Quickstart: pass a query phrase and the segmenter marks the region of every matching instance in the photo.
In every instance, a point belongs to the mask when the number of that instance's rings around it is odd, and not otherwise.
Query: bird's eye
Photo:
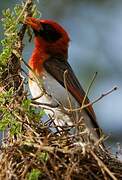
[[[46,41],[50,42],[54,42],[58,40],[62,37],[61,33],[56,30],[52,25],[44,23],[40,24],[42,25],[43,30],[41,30],[38,32],[38,36],[39,35],[45,39]]]

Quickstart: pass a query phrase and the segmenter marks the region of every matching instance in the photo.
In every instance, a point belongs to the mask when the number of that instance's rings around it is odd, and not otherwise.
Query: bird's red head
[[[28,17],[25,22],[28,25],[33,29],[35,36],[35,47],[44,51],[47,55],[51,56],[52,55],[57,55],[59,54],[63,56],[67,56],[68,48],[69,38],[68,34],[64,29],[64,28],[54,21],[52,20],[47,20],[39,19],[31,17]]]

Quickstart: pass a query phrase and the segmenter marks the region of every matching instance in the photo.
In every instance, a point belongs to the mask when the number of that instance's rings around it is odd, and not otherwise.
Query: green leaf
[[[22,124],[16,120],[13,120],[11,123],[10,133],[12,136],[15,135],[20,134],[22,130]]]
[[[22,103],[22,106],[25,111],[29,111],[30,105],[31,104],[31,100],[29,99],[24,99]]]
[[[40,170],[36,169],[32,169],[30,173],[28,173],[27,178],[29,180],[38,180],[39,178],[42,174],[42,172]]]
[[[7,116],[7,114],[5,118],[5,115],[2,120],[1,122],[0,120],[0,131],[4,131],[8,126],[9,124],[9,120]]]
[[[48,158],[49,160],[49,156],[48,152],[39,152],[37,155],[37,159],[44,162],[47,162]]]

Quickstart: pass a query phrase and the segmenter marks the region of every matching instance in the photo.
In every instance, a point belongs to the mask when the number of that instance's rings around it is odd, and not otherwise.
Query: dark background
[[[90,99],[93,100],[100,96],[103,93],[109,90],[114,86],[118,86],[118,90],[96,103],[94,106],[98,121],[100,125],[103,129],[105,133],[110,134],[109,145],[113,144],[113,150],[116,146],[116,142],[122,142],[122,0],[69,0],[40,0],[37,4],[39,9],[42,13],[42,18],[53,19],[57,21],[64,26],[69,33],[71,38],[71,41],[69,51],[69,61],[73,68],[81,83],[85,90],[86,90],[95,72],[97,71],[98,75],[89,95]],[[22,1],[12,0],[8,0],[0,2],[0,20],[2,17],[2,10],[6,8],[13,8],[16,3],[20,3]],[[26,41],[25,45],[24,56],[26,61],[27,61],[31,53],[33,47],[33,43],[29,44]],[[0,28],[0,37],[2,40],[2,28]]]

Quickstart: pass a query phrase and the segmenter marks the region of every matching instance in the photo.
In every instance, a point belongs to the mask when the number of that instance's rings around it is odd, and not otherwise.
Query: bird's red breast
[[[66,80],[66,85],[68,90],[71,94],[76,100],[79,104],[81,107],[84,97],[85,97],[85,93],[75,75],[71,67],[67,61],[68,53],[69,37],[67,32],[57,23],[51,20],[45,20],[28,17],[25,22],[28,25],[33,29],[35,35],[34,39],[35,47],[31,57],[29,61],[29,64],[36,74],[41,77],[41,75],[44,73],[42,72],[46,72],[53,77],[63,88],[67,88],[65,86],[64,79],[64,75],[65,71],[67,71]],[[99,127],[97,123],[95,114],[93,109],[91,105],[85,109],[85,111],[91,121],[92,127],[98,129]],[[86,96],[85,104],[89,104],[89,100]]]

